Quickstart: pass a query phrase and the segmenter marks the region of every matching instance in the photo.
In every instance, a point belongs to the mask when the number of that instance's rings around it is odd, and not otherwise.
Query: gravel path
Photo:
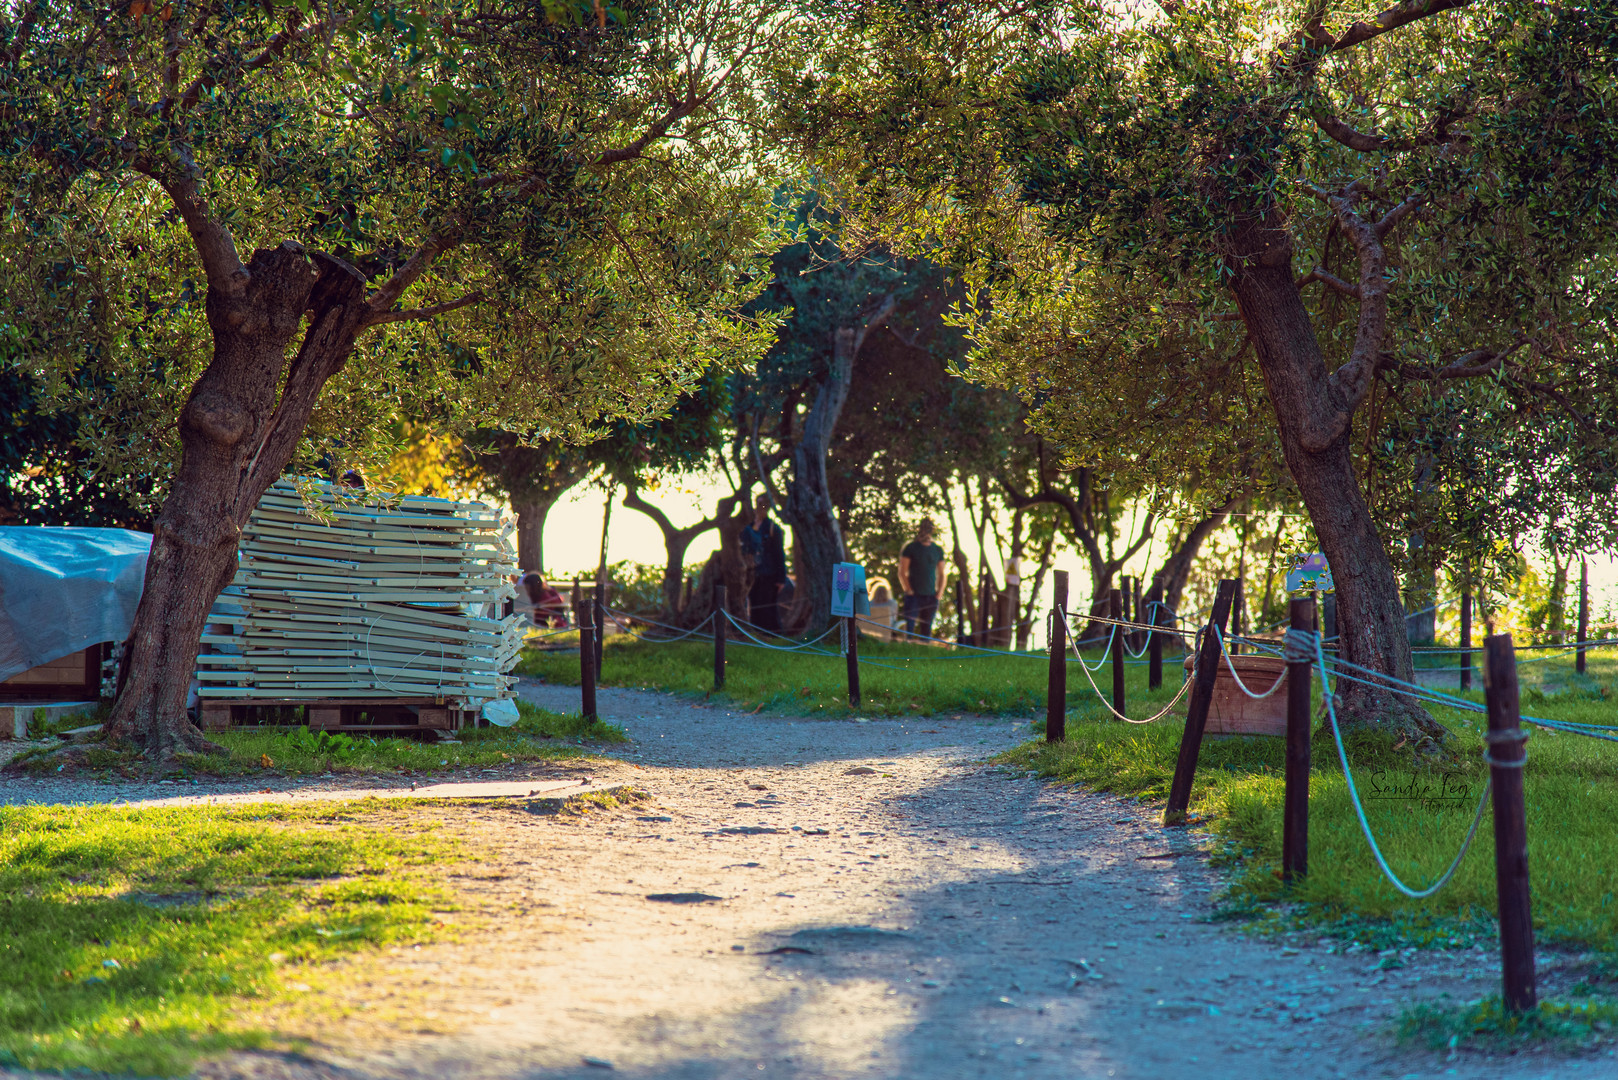
[[[636,808],[567,819],[477,809],[444,818],[483,851],[479,869],[456,884],[480,911],[501,913],[492,928],[381,958],[305,1031],[315,1040],[308,1056],[242,1054],[204,1067],[202,1077],[283,1080],[589,1077],[613,1071],[648,1080],[936,1078],[1296,1078],[1456,1076],[1496,1078],[1618,1076],[1610,1050],[1573,1059],[1536,1054],[1496,1059],[1395,1047],[1387,1028],[1398,1009],[1416,997],[1478,998],[1497,987],[1497,969],[1483,953],[1411,955],[1390,971],[1377,955],[1329,952],[1322,941],[1258,942],[1204,919],[1220,884],[1191,834],[1161,828],[1142,807],[1034,781],[984,763],[986,757],[1027,737],[1027,721],[965,716],[857,722],[743,714],[658,693],[602,689],[601,709],[635,740],[589,768],[595,781],[632,781],[652,798]],[[523,696],[553,709],[576,708],[576,690],[525,683]],[[413,1024],[376,1024],[369,1009],[387,1001],[413,1001]]]

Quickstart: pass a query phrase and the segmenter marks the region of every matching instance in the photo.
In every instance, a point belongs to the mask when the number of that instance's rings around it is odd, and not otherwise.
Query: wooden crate
[[[205,730],[223,730],[234,726],[267,719],[284,723],[291,717],[313,729],[364,734],[394,734],[440,730],[453,731],[478,725],[479,710],[452,705],[433,698],[318,699],[229,699],[203,698],[200,704],[201,727]],[[265,715],[275,709],[281,715],[270,717]]]
[[[1261,699],[1251,698],[1235,683],[1226,659],[1221,656],[1205,730],[1205,735],[1261,735],[1286,736],[1287,689],[1284,676],[1285,666],[1283,658],[1264,655],[1238,655],[1230,658],[1245,685],[1256,693],[1265,693],[1281,676],[1282,684],[1275,692]],[[1188,672],[1194,664],[1194,656],[1187,656],[1185,666]]]
[[[27,701],[70,701],[95,700],[100,697],[103,659],[110,653],[110,643],[98,644],[22,672],[0,683],[0,701],[16,702]]]

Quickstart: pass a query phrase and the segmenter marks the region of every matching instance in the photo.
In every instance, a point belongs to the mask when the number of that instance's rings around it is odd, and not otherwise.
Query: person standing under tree
[[[934,541],[935,525],[931,518],[924,518],[918,526],[916,536],[902,551],[899,563],[899,582],[905,593],[903,613],[907,633],[930,637],[938,605],[938,598],[944,587],[946,572],[943,549]]]
[[[742,550],[754,556],[754,580],[749,594],[750,622],[762,629],[776,633],[780,631],[779,601],[780,593],[787,579],[783,530],[768,517],[769,504],[766,496],[761,494],[756,503],[753,523],[742,531],[740,539]]]

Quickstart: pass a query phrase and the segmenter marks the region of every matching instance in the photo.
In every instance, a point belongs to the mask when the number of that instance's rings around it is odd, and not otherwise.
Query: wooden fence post
[[[724,685],[725,669],[726,616],[727,590],[723,584],[714,584],[712,597],[713,605],[714,690],[722,689]]]
[[[574,602],[574,614],[580,637],[581,713],[588,720],[597,718],[595,636],[593,603],[586,602],[576,584]]]
[[[856,616],[845,616],[845,630],[847,637],[846,663],[849,701],[851,708],[858,708],[861,696],[858,662],[858,624]]]
[[[1307,875],[1308,853],[1308,806],[1311,750],[1311,662],[1307,658],[1296,662],[1289,659],[1286,669],[1287,703],[1282,871],[1283,881],[1290,882]],[[1295,630],[1314,632],[1315,628],[1315,601],[1310,599],[1293,599],[1289,605],[1290,627]]]
[[[1142,589],[1142,582],[1140,577],[1136,576],[1133,580],[1132,621],[1139,623],[1150,622],[1143,616]],[[1133,631],[1134,648],[1140,648],[1142,643],[1142,637],[1145,632],[1138,630]]]
[[[1111,628],[1110,642],[1112,650],[1112,695],[1113,699],[1112,708],[1120,715],[1126,715],[1125,664],[1125,653],[1128,636],[1124,628],[1115,622]],[[1113,620],[1122,620],[1124,615],[1123,595],[1120,589],[1113,589],[1110,593],[1109,615]]]
[[[968,616],[966,598],[967,592],[963,576],[957,576],[954,583],[955,587],[955,601],[957,612],[957,644],[970,644],[967,632]]]
[[[1163,678],[1163,633],[1159,628],[1163,626],[1162,588],[1160,584],[1154,584],[1148,595],[1149,618],[1145,620],[1153,627],[1148,640],[1149,674],[1149,689],[1156,690],[1162,686]]]
[[[1462,650],[1461,657],[1459,684],[1460,689],[1469,690],[1472,685],[1472,654],[1470,650],[1472,645],[1472,595],[1469,587],[1463,587],[1460,602],[1460,646]]]
[[[1526,733],[1520,728],[1519,691],[1513,642],[1510,634],[1496,634],[1484,639],[1484,676],[1488,724],[1487,745],[1491,766],[1498,908],[1501,944],[1504,1006],[1514,1015],[1532,1011],[1537,1005],[1530,888],[1528,870],[1523,769]]]
[[[1164,818],[1166,826],[1184,824],[1203,734],[1221,656],[1220,635],[1224,630],[1230,614],[1236,583],[1229,579],[1221,579],[1207,629],[1203,635],[1196,663],[1195,681],[1190,693],[1186,722]]]
[[[593,657],[596,677],[599,681],[602,668],[604,640],[607,628],[605,585],[592,590],[592,603],[596,630]]]
[[[1583,675],[1586,671],[1586,650],[1584,644],[1588,639],[1589,617],[1588,560],[1581,557],[1581,569],[1579,591],[1578,626],[1578,647],[1576,653],[1575,671]]]
[[[1053,603],[1049,641],[1049,663],[1047,697],[1046,740],[1049,744],[1065,739],[1067,633],[1064,618],[1068,602],[1068,572],[1056,569],[1053,574]]]
[[[1244,575],[1239,574],[1234,581],[1234,589],[1230,619],[1228,638],[1234,638],[1243,634],[1246,628],[1244,618],[1245,612]],[[1227,640],[1226,651],[1233,656],[1242,653],[1242,646],[1237,640]]]

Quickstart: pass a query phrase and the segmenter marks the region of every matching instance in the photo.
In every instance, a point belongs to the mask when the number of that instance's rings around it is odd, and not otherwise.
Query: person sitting
[[[869,604],[869,615],[860,618],[865,630],[880,640],[893,640],[893,631],[899,606],[894,600],[888,585],[882,579],[878,578],[873,581],[870,589]]]
[[[570,626],[565,599],[556,589],[548,585],[538,573],[530,573],[523,576],[522,583],[531,607],[530,618],[536,626],[565,629]]]

